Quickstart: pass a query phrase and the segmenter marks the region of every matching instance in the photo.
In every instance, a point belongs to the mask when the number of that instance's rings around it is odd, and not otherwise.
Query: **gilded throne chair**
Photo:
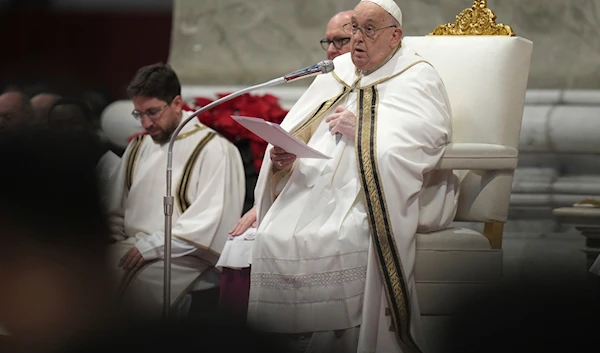
[[[445,229],[425,234],[417,234],[417,248],[415,276],[423,323],[427,324],[427,318],[451,315],[461,301],[500,282],[503,268],[502,247],[503,225],[507,221],[512,182],[518,158],[518,148],[533,42],[516,36],[510,27],[495,23],[495,16],[484,1],[477,0],[472,7],[461,12],[455,23],[440,26],[428,36],[405,37],[403,41],[437,69],[447,89],[453,115],[453,140],[436,168],[454,171],[460,182],[460,193],[455,222]],[[460,227],[460,221],[470,225],[481,223],[479,230]]]

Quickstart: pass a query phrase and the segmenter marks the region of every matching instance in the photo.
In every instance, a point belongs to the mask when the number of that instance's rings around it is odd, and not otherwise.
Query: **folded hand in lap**
[[[142,265],[145,261],[143,257],[137,248],[134,246],[120,259],[119,266],[125,270],[129,270]]]
[[[229,233],[232,236],[238,236],[244,233],[249,227],[255,228],[257,224],[256,222],[257,218],[256,213],[256,206],[254,206],[238,221],[234,227]]]

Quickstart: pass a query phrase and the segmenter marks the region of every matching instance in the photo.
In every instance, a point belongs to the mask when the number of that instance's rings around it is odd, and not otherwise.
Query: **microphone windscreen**
[[[318,63],[320,69],[322,74],[328,73],[334,71],[334,64],[332,60],[325,60]]]

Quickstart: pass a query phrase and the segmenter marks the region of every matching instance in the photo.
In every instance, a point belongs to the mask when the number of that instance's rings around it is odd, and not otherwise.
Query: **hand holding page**
[[[233,119],[259,137],[269,143],[297,156],[297,158],[307,158],[328,159],[332,158],[310,147],[300,140],[287,132],[278,124],[266,121],[259,118],[255,118],[239,116],[232,116]]]

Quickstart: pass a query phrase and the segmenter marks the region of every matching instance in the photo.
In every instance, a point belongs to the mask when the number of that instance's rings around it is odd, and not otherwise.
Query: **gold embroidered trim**
[[[371,235],[378,258],[379,269],[388,301],[391,305],[393,330],[403,350],[407,352],[421,352],[410,332],[410,295],[395,241],[382,183],[379,172],[377,157],[377,111],[379,103],[377,88],[372,85],[359,91],[357,133],[355,139],[357,164],[361,182],[364,200],[367,211]]]
[[[350,92],[349,87],[344,84],[345,87],[343,88],[341,93],[337,96],[332,98],[327,101],[323,102],[315,111],[310,118],[305,121],[301,126],[295,129],[292,133],[293,136],[297,137],[316,120],[322,118],[322,115],[330,109],[333,105],[339,101],[346,95]],[[308,140],[303,142],[308,143]]]
[[[358,77],[351,86],[348,86],[334,71],[332,74],[335,79],[347,89],[350,91],[355,87],[357,86],[359,81],[360,81],[361,77]],[[356,75],[359,76],[358,71],[356,68]]]
[[[433,67],[428,61],[424,60],[420,60],[415,62],[414,62],[406,67],[400,71],[390,76],[381,79],[375,82],[365,86],[363,86],[357,87],[360,89],[364,89],[369,88],[382,83],[400,75],[401,74],[420,63],[425,63]]]
[[[307,143],[312,136],[308,130],[316,121],[322,119],[323,115],[337,102],[339,101],[350,92],[346,85],[340,94],[322,103],[310,114],[308,119],[292,132],[292,135]],[[276,197],[278,196],[276,192],[277,186],[279,182],[288,176],[294,168],[281,171],[275,169],[271,166],[268,183],[270,186],[272,195]]]
[[[127,162],[125,182],[126,189],[129,190],[133,183],[133,175],[135,167],[141,146],[143,143],[145,135],[137,136],[131,143],[131,151],[128,156]]]
[[[334,72],[332,72],[332,76],[341,84],[347,89],[350,90],[351,88],[351,86],[349,86]]]
[[[456,18],[455,23],[442,25],[438,26],[430,35],[483,35],[516,36],[513,30],[510,26],[496,23],[496,16],[492,10],[487,7],[487,0],[475,0],[471,8],[464,9]]]
[[[206,126],[203,126],[196,124],[194,130],[181,134],[180,134],[176,137],[176,141],[177,141],[181,140],[207,128]]]
[[[181,213],[183,213],[190,207],[191,203],[187,196],[187,193],[189,185],[189,181],[193,172],[194,166],[200,154],[203,149],[217,134],[213,132],[209,132],[197,145],[188,159],[184,167],[184,170],[179,184],[178,191],[176,199],[177,204]]]

